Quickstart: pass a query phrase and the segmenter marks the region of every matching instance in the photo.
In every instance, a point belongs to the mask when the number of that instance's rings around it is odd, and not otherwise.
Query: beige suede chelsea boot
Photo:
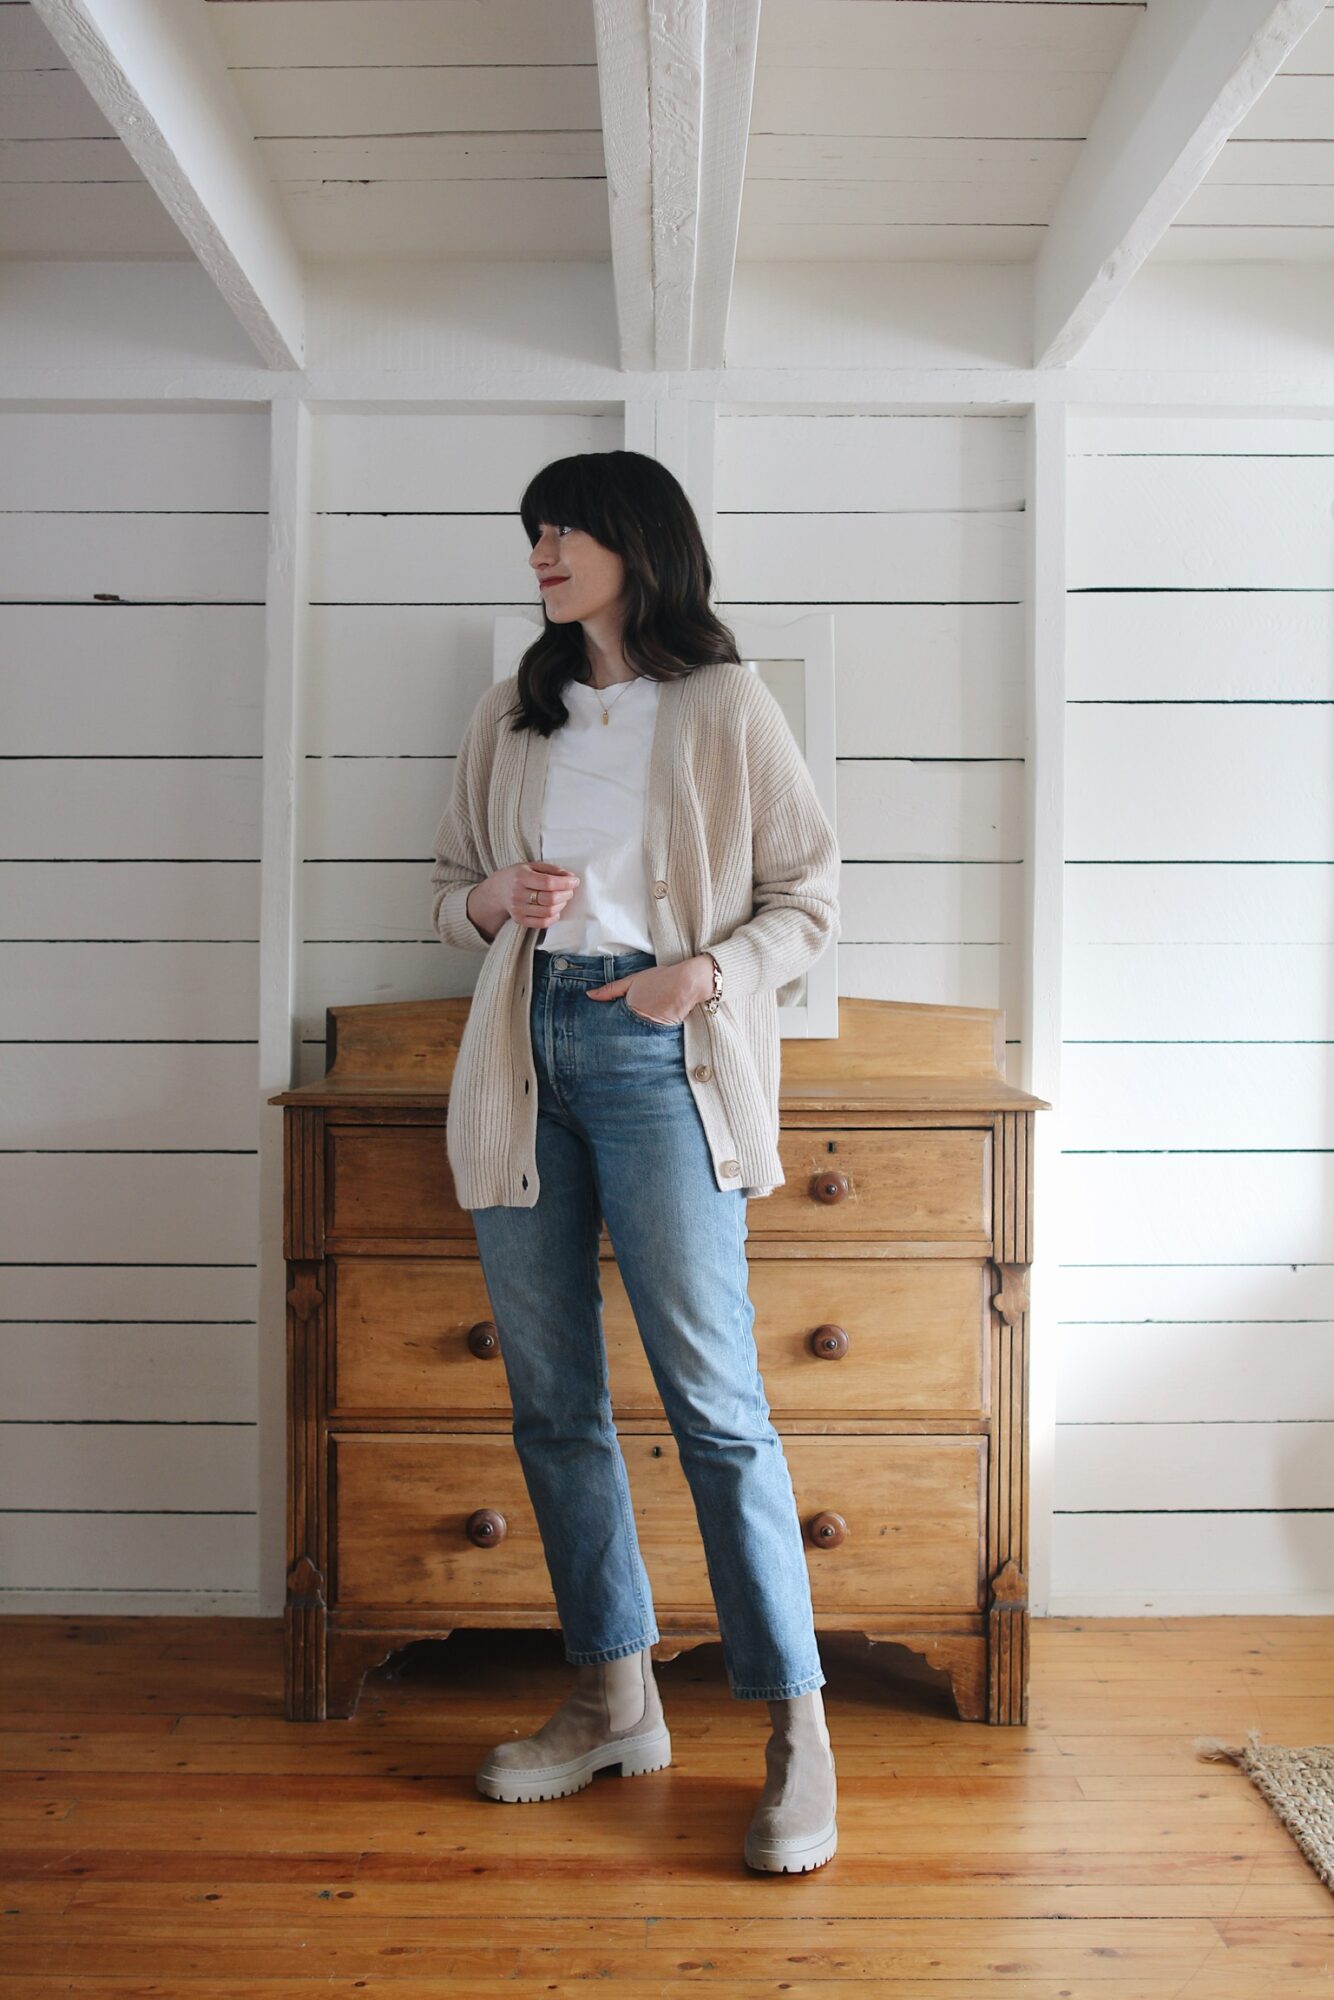
[[[565,1797],[589,1784],[598,1770],[618,1765],[621,1776],[639,1775],[664,1768],[672,1762],[670,1738],[652,1668],[650,1648],[618,1659],[576,1666],[576,1685],[550,1718],[534,1735],[498,1743],[489,1753],[475,1775],[481,1795],[506,1803]]]
[[[771,1872],[807,1872],[829,1861],[837,1847],[836,1804],[836,1773],[819,1688],[799,1697],[768,1702],[773,1731],[766,1746],[766,1781],[746,1836],[743,1858],[750,1867]]]

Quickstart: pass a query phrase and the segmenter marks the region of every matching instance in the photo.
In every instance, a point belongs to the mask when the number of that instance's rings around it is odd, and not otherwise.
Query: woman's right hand
[[[554,862],[542,861],[516,863],[497,871],[473,888],[466,901],[467,914],[478,929],[493,939],[507,917],[522,927],[540,929],[555,923],[579,885],[580,877]]]

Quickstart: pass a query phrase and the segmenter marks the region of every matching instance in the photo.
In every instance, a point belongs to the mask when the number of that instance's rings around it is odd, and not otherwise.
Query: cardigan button
[[[737,1176],[740,1171],[739,1162],[734,1159],[729,1159],[721,1162],[721,1171],[726,1176]]]
[[[668,883],[664,880],[656,880],[653,884],[653,893],[655,897],[660,898],[665,897],[668,892]]]
[[[696,1066],[693,1073],[697,1080],[704,1081],[710,1080],[713,1074],[711,1066],[705,1062]]]

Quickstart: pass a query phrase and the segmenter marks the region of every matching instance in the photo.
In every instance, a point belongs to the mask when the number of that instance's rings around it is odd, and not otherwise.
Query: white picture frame
[[[836,740],[834,706],[834,636],[832,611],[815,610],[784,618],[747,610],[732,618],[719,608],[736,637],[743,664],[760,675],[781,705],[804,756],[822,806],[831,824],[836,826]],[[838,1038],[837,943],[835,939],[802,977],[798,994],[778,1007],[780,1035],[799,1039]],[[493,629],[493,684],[512,675],[541,625],[540,619],[509,612],[495,617]]]

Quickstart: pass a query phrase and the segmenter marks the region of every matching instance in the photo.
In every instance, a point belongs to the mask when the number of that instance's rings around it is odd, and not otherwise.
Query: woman
[[[745,1253],[747,1199],[779,1186],[777,1002],[838,933],[836,840],[779,703],[738,658],[734,637],[709,608],[712,571],[692,507],[675,477],[643,454],[615,451],[562,458],[535,475],[520,504],[546,620],[516,673],[484,694],[463,734],[451,800],[435,838],[433,923],[445,943],[486,953],[457,1055],[446,1140],[460,1204],[471,1212],[513,1402],[513,1432],[549,1569],[575,1689],[535,1735],[495,1746],[476,1774],[483,1795],[506,1802],[565,1796],[613,1765],[625,1776],[665,1768],[672,1755],[649,1650],[659,1636],[608,1389],[598,1264],[601,1222],[607,1230],[695,1503],[732,1694],[769,1703],[766,1781],[746,1836],[745,1860],[760,1870],[805,1872],[836,1851],[836,1791],[805,1554],[790,1475],[758,1370]]]

